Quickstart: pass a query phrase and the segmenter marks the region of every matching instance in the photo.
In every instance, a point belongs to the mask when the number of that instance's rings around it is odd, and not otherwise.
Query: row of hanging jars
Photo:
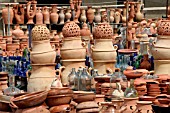
[[[121,23],[119,22],[125,23],[127,19],[126,11],[126,2],[125,4],[125,8],[121,9],[122,8],[115,9],[111,8],[107,8],[101,11],[100,12],[100,8],[91,9],[93,8],[89,6],[87,10],[85,9],[80,9],[81,2],[74,7],[68,8],[66,9],[62,8],[58,10],[57,7],[57,5],[52,5],[51,8],[46,6],[42,7],[37,7],[36,5],[36,1],[29,1],[26,6],[26,10],[27,9],[25,12],[25,5],[20,4],[18,5],[13,5],[13,7],[12,8],[8,6],[7,7],[2,10],[2,15],[5,24],[8,24],[8,7],[9,7],[10,18],[10,22],[9,23],[12,24],[13,22],[14,17],[15,19],[17,24],[24,24],[25,14],[27,15],[27,24],[35,24],[33,23],[40,24],[63,24],[66,22],[70,21],[71,17],[77,23],[81,22],[85,22],[87,21],[90,23],[94,22],[98,23],[102,22],[106,22],[106,21],[111,23],[115,22],[117,24]],[[134,21],[134,17],[136,18],[135,20],[139,21],[143,18],[143,14],[141,12],[141,3],[135,2],[130,2],[127,4],[130,4],[129,18],[129,22],[133,22]],[[71,15],[74,14],[70,11],[74,9],[75,15]],[[36,21],[34,23],[34,17]],[[59,10],[59,14],[58,12]],[[108,15],[109,13],[109,17]]]

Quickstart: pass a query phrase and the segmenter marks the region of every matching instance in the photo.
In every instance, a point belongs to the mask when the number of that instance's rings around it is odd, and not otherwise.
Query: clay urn
[[[100,8],[97,8],[96,10],[96,14],[94,19],[96,23],[100,23],[101,21],[101,15]]]
[[[17,5],[14,9],[15,18],[18,25],[19,24],[24,24],[24,13],[25,15],[24,6],[26,5],[19,4],[21,5]],[[20,11],[19,12],[19,10],[20,10]]]
[[[83,9],[81,11],[80,21],[84,23],[85,23],[87,19],[86,15],[86,11],[87,10]]]
[[[89,40],[90,40],[90,37],[91,33],[86,23],[84,23],[80,32],[80,34],[82,37],[82,39]]]
[[[22,31],[19,25],[16,25],[15,28],[16,29],[12,31],[12,35],[16,38],[20,38],[19,39],[23,36],[24,36],[24,34],[23,29]]]
[[[43,15],[41,9],[41,7],[39,7],[37,8],[36,17],[36,24],[41,24],[39,25],[43,24]]]
[[[65,17],[67,21],[68,22],[69,22],[72,16],[71,14],[71,10],[69,9],[68,8],[65,14]]]
[[[50,24],[50,19],[49,8],[46,6],[44,6],[43,9],[43,16],[44,24]]]
[[[37,1],[29,1],[27,4],[27,14],[28,20],[27,24],[34,24],[33,19],[36,13],[36,7]],[[31,7],[32,5],[32,9]]]
[[[93,23],[94,17],[94,12],[91,6],[88,6],[87,15],[87,19],[90,24]]]
[[[52,5],[52,10],[50,15],[50,19],[52,24],[57,24],[58,22],[58,15],[57,10],[58,12],[57,5]]]
[[[2,15],[4,22],[4,24],[9,24],[7,23],[12,24],[13,23],[14,13],[12,8],[8,5],[6,5],[6,7],[2,9]],[[9,23],[8,20],[8,14],[10,16]],[[9,7],[9,11],[8,13],[8,9]]]
[[[142,19],[143,17],[143,14],[141,12],[141,3],[139,1],[136,5],[137,9],[136,15],[136,19],[139,23]]]

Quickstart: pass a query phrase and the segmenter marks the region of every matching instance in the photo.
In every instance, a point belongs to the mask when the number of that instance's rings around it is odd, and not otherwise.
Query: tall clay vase
[[[129,3],[131,7],[129,14],[129,22],[132,22],[130,23],[134,22],[135,12],[135,6],[134,2],[131,2]]]
[[[52,24],[57,24],[58,22],[58,15],[57,10],[58,12],[57,5],[52,5],[52,10],[50,15],[50,19]]]
[[[24,24],[24,16],[25,12],[24,9],[24,5],[20,5],[18,6],[17,4],[16,8],[14,8],[15,19],[16,19],[17,24]],[[20,12],[18,12],[18,8],[20,8]],[[20,14],[19,15],[19,13],[20,13]]]
[[[36,17],[36,22],[37,26],[39,23],[40,25],[43,24],[43,15],[40,7],[37,8]]]
[[[137,3],[137,8],[136,17],[136,21],[140,22],[142,20],[143,16],[143,15],[140,10],[141,10],[141,3],[139,3],[141,2]]]
[[[86,18],[86,13],[85,9],[82,9],[80,19],[81,22],[86,23],[87,17]]]
[[[137,104],[138,98],[124,98],[124,106],[126,106],[126,110],[122,113],[132,113],[136,110],[136,106]]]
[[[60,10],[59,16],[60,20],[60,23],[58,24],[64,24],[64,22],[65,16],[64,11],[62,7]]]
[[[121,19],[121,13],[119,9],[117,9],[114,15],[116,25],[117,24],[119,24]]]
[[[66,21],[69,22],[71,18],[72,14],[71,16],[71,10],[69,9],[68,8],[65,14]]]
[[[36,13],[36,3],[38,2],[34,1],[32,2],[28,2],[27,5],[27,14],[28,20],[27,24],[34,24],[33,19]],[[31,3],[33,3],[33,7],[32,5],[33,8],[31,10]]]
[[[10,20],[9,23],[10,24],[12,24],[13,23],[14,13],[12,8],[8,6],[6,6],[6,7],[2,9],[2,15],[4,22],[4,24],[8,24],[8,15],[10,16],[10,19],[9,20]],[[8,9],[9,7],[9,11],[8,13]],[[9,14],[10,13],[10,15]]]
[[[126,15],[126,10],[127,12],[126,8],[123,8],[123,12],[122,19],[122,23],[126,23],[126,18],[127,20]]]
[[[100,9],[98,7],[96,10],[96,14],[94,19],[96,23],[100,23],[101,21],[101,16]]]
[[[93,7],[88,7],[87,14],[87,19],[90,24],[93,23],[94,17],[94,12],[92,8]]]
[[[110,23],[113,23],[114,21],[114,12],[115,10],[114,9],[110,9]]]
[[[48,6],[44,6],[43,8],[43,12],[44,24],[50,24],[50,16],[49,11],[47,7]]]

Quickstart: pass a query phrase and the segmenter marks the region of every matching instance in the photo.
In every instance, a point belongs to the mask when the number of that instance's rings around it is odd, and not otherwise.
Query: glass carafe
[[[72,68],[72,70],[68,76],[69,87],[72,89],[75,89],[75,81],[74,83],[75,79],[75,78],[77,75],[75,68]]]
[[[90,91],[91,89],[91,81],[92,77],[87,73],[87,69],[85,68],[83,68],[83,71],[81,75],[80,76],[80,85],[79,83],[80,87],[80,90],[83,91]]]
[[[132,78],[130,81],[130,86],[126,88],[126,89],[124,93],[124,97],[129,98],[134,98],[138,97],[138,95],[137,91],[134,87],[134,80]]]

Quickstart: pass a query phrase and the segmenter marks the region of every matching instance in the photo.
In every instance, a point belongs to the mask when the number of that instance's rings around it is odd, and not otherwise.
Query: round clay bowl
[[[12,104],[16,105],[17,107],[22,109],[35,106],[40,105],[43,103],[47,96],[48,92],[46,91],[39,91],[41,92],[36,92],[27,94],[20,96],[17,97],[10,100]]]
[[[143,76],[143,72],[129,71],[124,70],[126,71],[123,72],[124,74],[127,78],[128,79],[130,79],[141,78],[139,77]]]
[[[154,89],[150,88],[149,87],[148,92],[160,92],[161,91],[160,88],[156,89],[157,88]]]
[[[69,104],[71,101],[73,95],[72,94],[68,94],[66,95],[58,95],[52,96],[48,96],[46,100],[46,104],[50,107],[61,105],[65,104]]]
[[[78,91],[74,91],[73,100],[74,101],[77,103],[79,103],[89,101],[94,101],[96,97],[94,93],[92,92]]]
[[[0,111],[10,112],[11,110],[10,106],[9,105],[11,96],[10,98],[10,96],[0,95]]]
[[[57,88],[53,87],[52,87],[50,91],[49,89],[48,96],[60,95],[69,94],[73,94],[73,92],[70,88],[66,87]]]
[[[50,109],[50,113],[60,113],[63,112],[61,113],[65,112],[64,113],[69,110],[70,110],[70,105],[68,104],[64,104],[66,105],[62,105],[51,107]]]
[[[159,103],[164,104],[169,104],[170,102],[170,100],[166,98],[158,98]]]
[[[140,95],[139,100],[144,101],[153,101],[157,98],[156,97],[148,96],[141,96]]]
[[[159,88],[159,84],[147,84],[147,87],[158,88]]]

